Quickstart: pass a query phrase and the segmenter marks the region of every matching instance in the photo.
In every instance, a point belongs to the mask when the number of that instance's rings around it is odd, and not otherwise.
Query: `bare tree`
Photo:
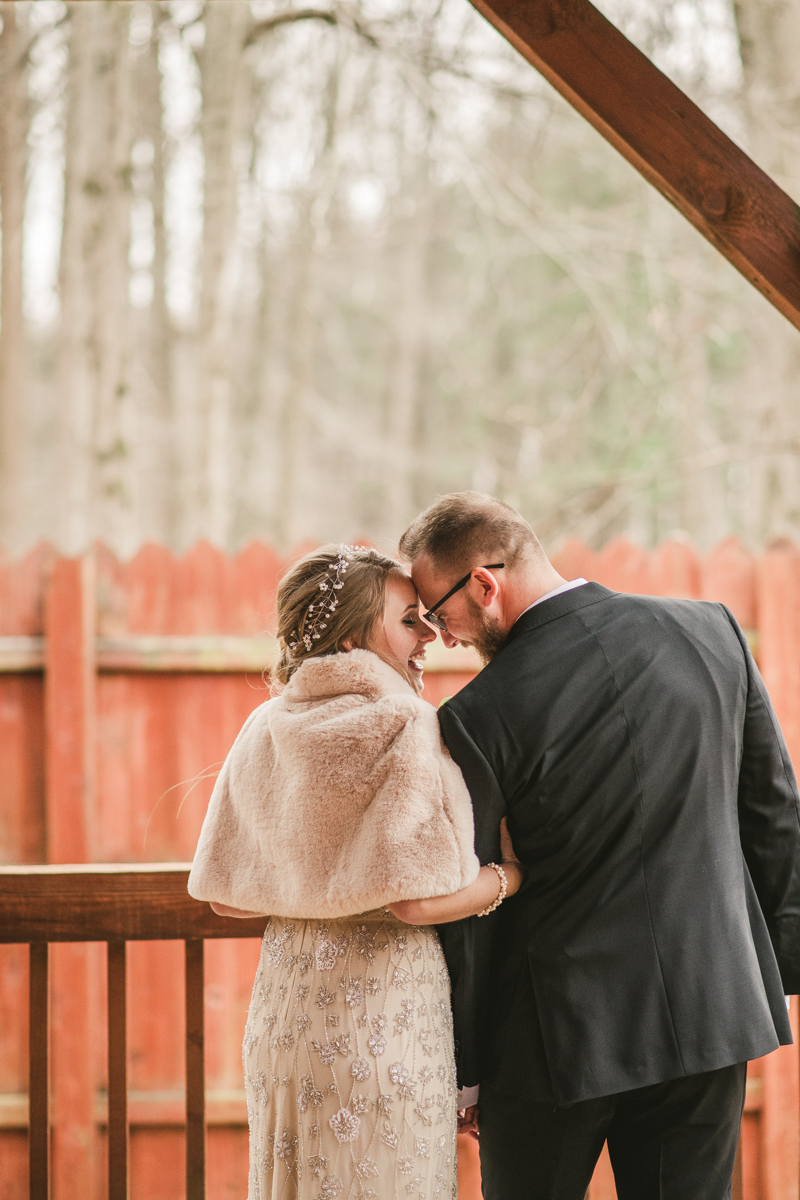
[[[158,0],[149,0],[149,35],[134,65],[134,138],[141,149],[142,165],[134,175],[134,187],[149,204],[152,227],[151,300],[140,312],[137,331],[140,342],[138,375],[134,386],[141,411],[140,421],[143,427],[139,458],[142,535],[164,540],[172,546],[176,543],[179,531],[178,490],[177,485],[178,457],[176,453],[172,361],[174,333],[166,298],[167,261],[168,249],[165,221],[165,185],[166,153],[163,123],[162,78],[159,62],[160,34],[169,17]]]
[[[61,545],[75,553],[99,535],[126,553],[135,548],[135,513],[134,426],[129,377],[128,260],[130,195],[131,101],[128,37],[130,7],[106,2],[99,4],[72,4],[70,10],[64,217],[60,279],[61,313],[59,332],[59,423],[58,476]]]
[[[314,377],[314,358],[321,304],[321,257],[328,241],[330,211],[336,180],[336,153],[340,108],[343,41],[339,39],[334,56],[328,67],[320,132],[310,173],[299,200],[295,235],[296,249],[293,267],[294,280],[291,292],[286,386],[282,397],[277,429],[280,447],[280,468],[274,527],[278,545],[290,546],[301,533],[302,489],[309,476],[308,408]]]
[[[237,160],[246,128],[250,78],[244,51],[250,20],[248,5],[215,3],[205,6],[205,43],[198,54],[202,93],[201,129],[204,158],[204,188],[201,275],[197,347],[200,370],[197,383],[196,446],[196,471],[193,510],[188,513],[187,525],[195,536],[204,535],[223,547],[228,541],[231,522],[231,465],[234,449],[231,426],[233,339],[240,265],[237,213]]]
[[[181,548],[200,536],[232,549],[250,536],[270,537],[286,548],[303,538],[366,535],[390,544],[414,509],[438,492],[474,484],[516,503],[552,543],[572,533],[599,544],[620,531],[650,541],[680,527],[702,546],[730,531],[760,542],[777,532],[800,536],[800,364],[795,333],[461,0],[414,0],[414,4],[256,8],[245,2],[186,4],[103,2],[67,4],[64,31],[24,51],[42,23],[42,7],[1,5],[0,190],[3,241],[0,369],[3,541],[21,546],[46,533],[74,552],[99,535],[124,555],[151,537]],[[797,193],[797,7],[774,0],[736,0],[744,75],[741,83],[732,10],[700,0],[614,0],[618,18],[649,54],[666,54],[683,87],[747,133],[755,156]],[[61,220],[60,316],[25,326],[23,284],[41,269],[43,209],[53,232]],[[727,76],[718,78],[704,38],[686,34],[688,18],[725,25]],[[21,500],[36,471],[53,488],[50,512]],[[56,211],[62,130],[65,195],[63,221]]]
[[[15,3],[0,3],[2,30],[0,34],[0,200],[2,219],[2,274],[0,278],[0,508],[2,512],[2,540],[10,550],[19,551],[25,542],[24,510],[27,476],[26,401],[28,378],[23,302],[23,231],[26,178],[28,115],[27,72],[28,33]]]

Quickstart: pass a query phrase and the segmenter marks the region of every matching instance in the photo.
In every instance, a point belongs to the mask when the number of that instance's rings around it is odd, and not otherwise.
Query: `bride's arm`
[[[243,910],[230,906],[212,901],[210,905],[215,914],[222,916],[240,918],[250,918],[264,916],[265,914],[258,912]]]
[[[450,895],[425,899],[401,901],[387,906],[394,916],[405,923],[420,925],[442,924],[463,919],[483,911],[497,899],[501,889],[498,873],[491,867],[483,866],[472,884]],[[504,818],[501,824],[502,867],[508,881],[507,898],[513,895],[520,889],[524,876],[524,869],[514,853]]]

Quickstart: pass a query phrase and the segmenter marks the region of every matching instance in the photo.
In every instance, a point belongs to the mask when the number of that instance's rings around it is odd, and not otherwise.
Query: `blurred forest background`
[[[230,550],[257,536],[284,548],[305,539],[370,537],[390,547],[410,517],[440,492],[476,486],[517,504],[551,547],[570,534],[596,545],[623,531],[647,546],[679,530],[703,549],[732,532],[753,544],[800,533],[800,342],[797,333],[462,0],[173,0],[165,2],[0,3],[0,201],[3,207],[0,330],[0,544],[15,554],[44,536],[74,554],[99,537],[125,557],[153,538],[180,550],[201,536]],[[602,10],[797,199],[800,190],[800,0],[601,0]]]

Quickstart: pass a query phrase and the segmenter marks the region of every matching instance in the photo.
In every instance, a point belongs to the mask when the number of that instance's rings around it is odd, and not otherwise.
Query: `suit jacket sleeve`
[[[451,981],[458,1087],[471,1087],[480,1082],[480,1054],[481,1034],[491,996],[491,961],[495,931],[500,913],[499,909],[484,918],[472,917],[438,927]],[[505,800],[492,768],[449,704],[438,709],[443,738],[452,757],[462,771],[472,800],[475,820],[475,849],[482,865],[500,858],[500,822],[506,811]]]
[[[800,797],[787,748],[763,681],[742,631],[733,616],[725,609],[743,648],[747,667],[747,697],[738,796],[740,835],[744,855],[768,929],[786,994],[800,993]]]

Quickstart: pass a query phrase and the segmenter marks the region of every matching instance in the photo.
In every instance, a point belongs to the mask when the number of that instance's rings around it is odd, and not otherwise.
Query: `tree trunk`
[[[19,23],[19,15],[14,3],[3,3],[0,8],[3,26],[0,36],[0,194],[2,242],[2,274],[0,278],[0,488],[0,541],[11,553],[20,551],[27,536],[25,521],[26,403],[27,369],[23,301],[23,232],[27,151],[28,106],[27,99],[27,60],[24,52],[25,32]]]
[[[303,534],[302,511],[303,469],[310,458],[307,433],[309,391],[312,387],[314,351],[322,295],[319,275],[323,249],[328,241],[328,220],[335,179],[335,150],[337,133],[341,63],[337,57],[330,69],[326,98],[324,134],[306,189],[306,194],[299,207],[297,252],[293,263],[295,282],[291,300],[288,355],[288,383],[283,397],[278,424],[280,453],[279,482],[276,504],[275,533],[277,544],[284,549],[294,545]]]
[[[136,545],[136,506],[132,399],[129,382],[128,261],[130,202],[131,97],[128,34],[129,6],[106,2],[93,4],[75,3],[70,9],[64,216],[60,276],[61,314],[58,351],[60,386],[58,411],[60,428],[58,476],[61,548],[77,554],[99,535],[120,553],[131,553]]]
[[[152,207],[153,253],[151,268],[153,294],[151,304],[141,313],[140,332],[141,380],[138,401],[146,418],[147,440],[139,463],[142,497],[142,537],[163,541],[175,548],[178,534],[178,470],[171,362],[173,333],[166,297],[167,238],[165,224],[165,155],[159,50],[160,23],[166,18],[157,0],[150,0],[152,24],[150,39],[136,65],[136,137],[152,147],[152,160],[147,197]]]
[[[759,161],[796,199],[800,199],[800,73],[800,5],[782,0],[734,0],[734,10],[739,39],[745,86],[745,95],[752,150]]]
[[[186,524],[189,539],[203,534],[223,548],[228,544],[231,521],[231,457],[233,453],[231,369],[239,273],[237,203],[237,155],[246,122],[250,75],[243,51],[250,17],[248,5],[241,3],[218,3],[205,6],[205,44],[198,56],[201,78],[202,100],[201,130],[205,163],[200,297],[198,329],[198,357],[200,369],[196,418],[197,450],[194,493]]]
[[[428,279],[432,217],[432,201],[427,145],[408,162],[407,183],[403,198],[410,209],[409,215],[397,222],[393,277],[396,285],[396,305],[392,331],[393,341],[388,373],[384,427],[387,452],[381,537],[391,542],[414,516],[416,463],[420,450],[418,433],[422,376],[429,320]]]

